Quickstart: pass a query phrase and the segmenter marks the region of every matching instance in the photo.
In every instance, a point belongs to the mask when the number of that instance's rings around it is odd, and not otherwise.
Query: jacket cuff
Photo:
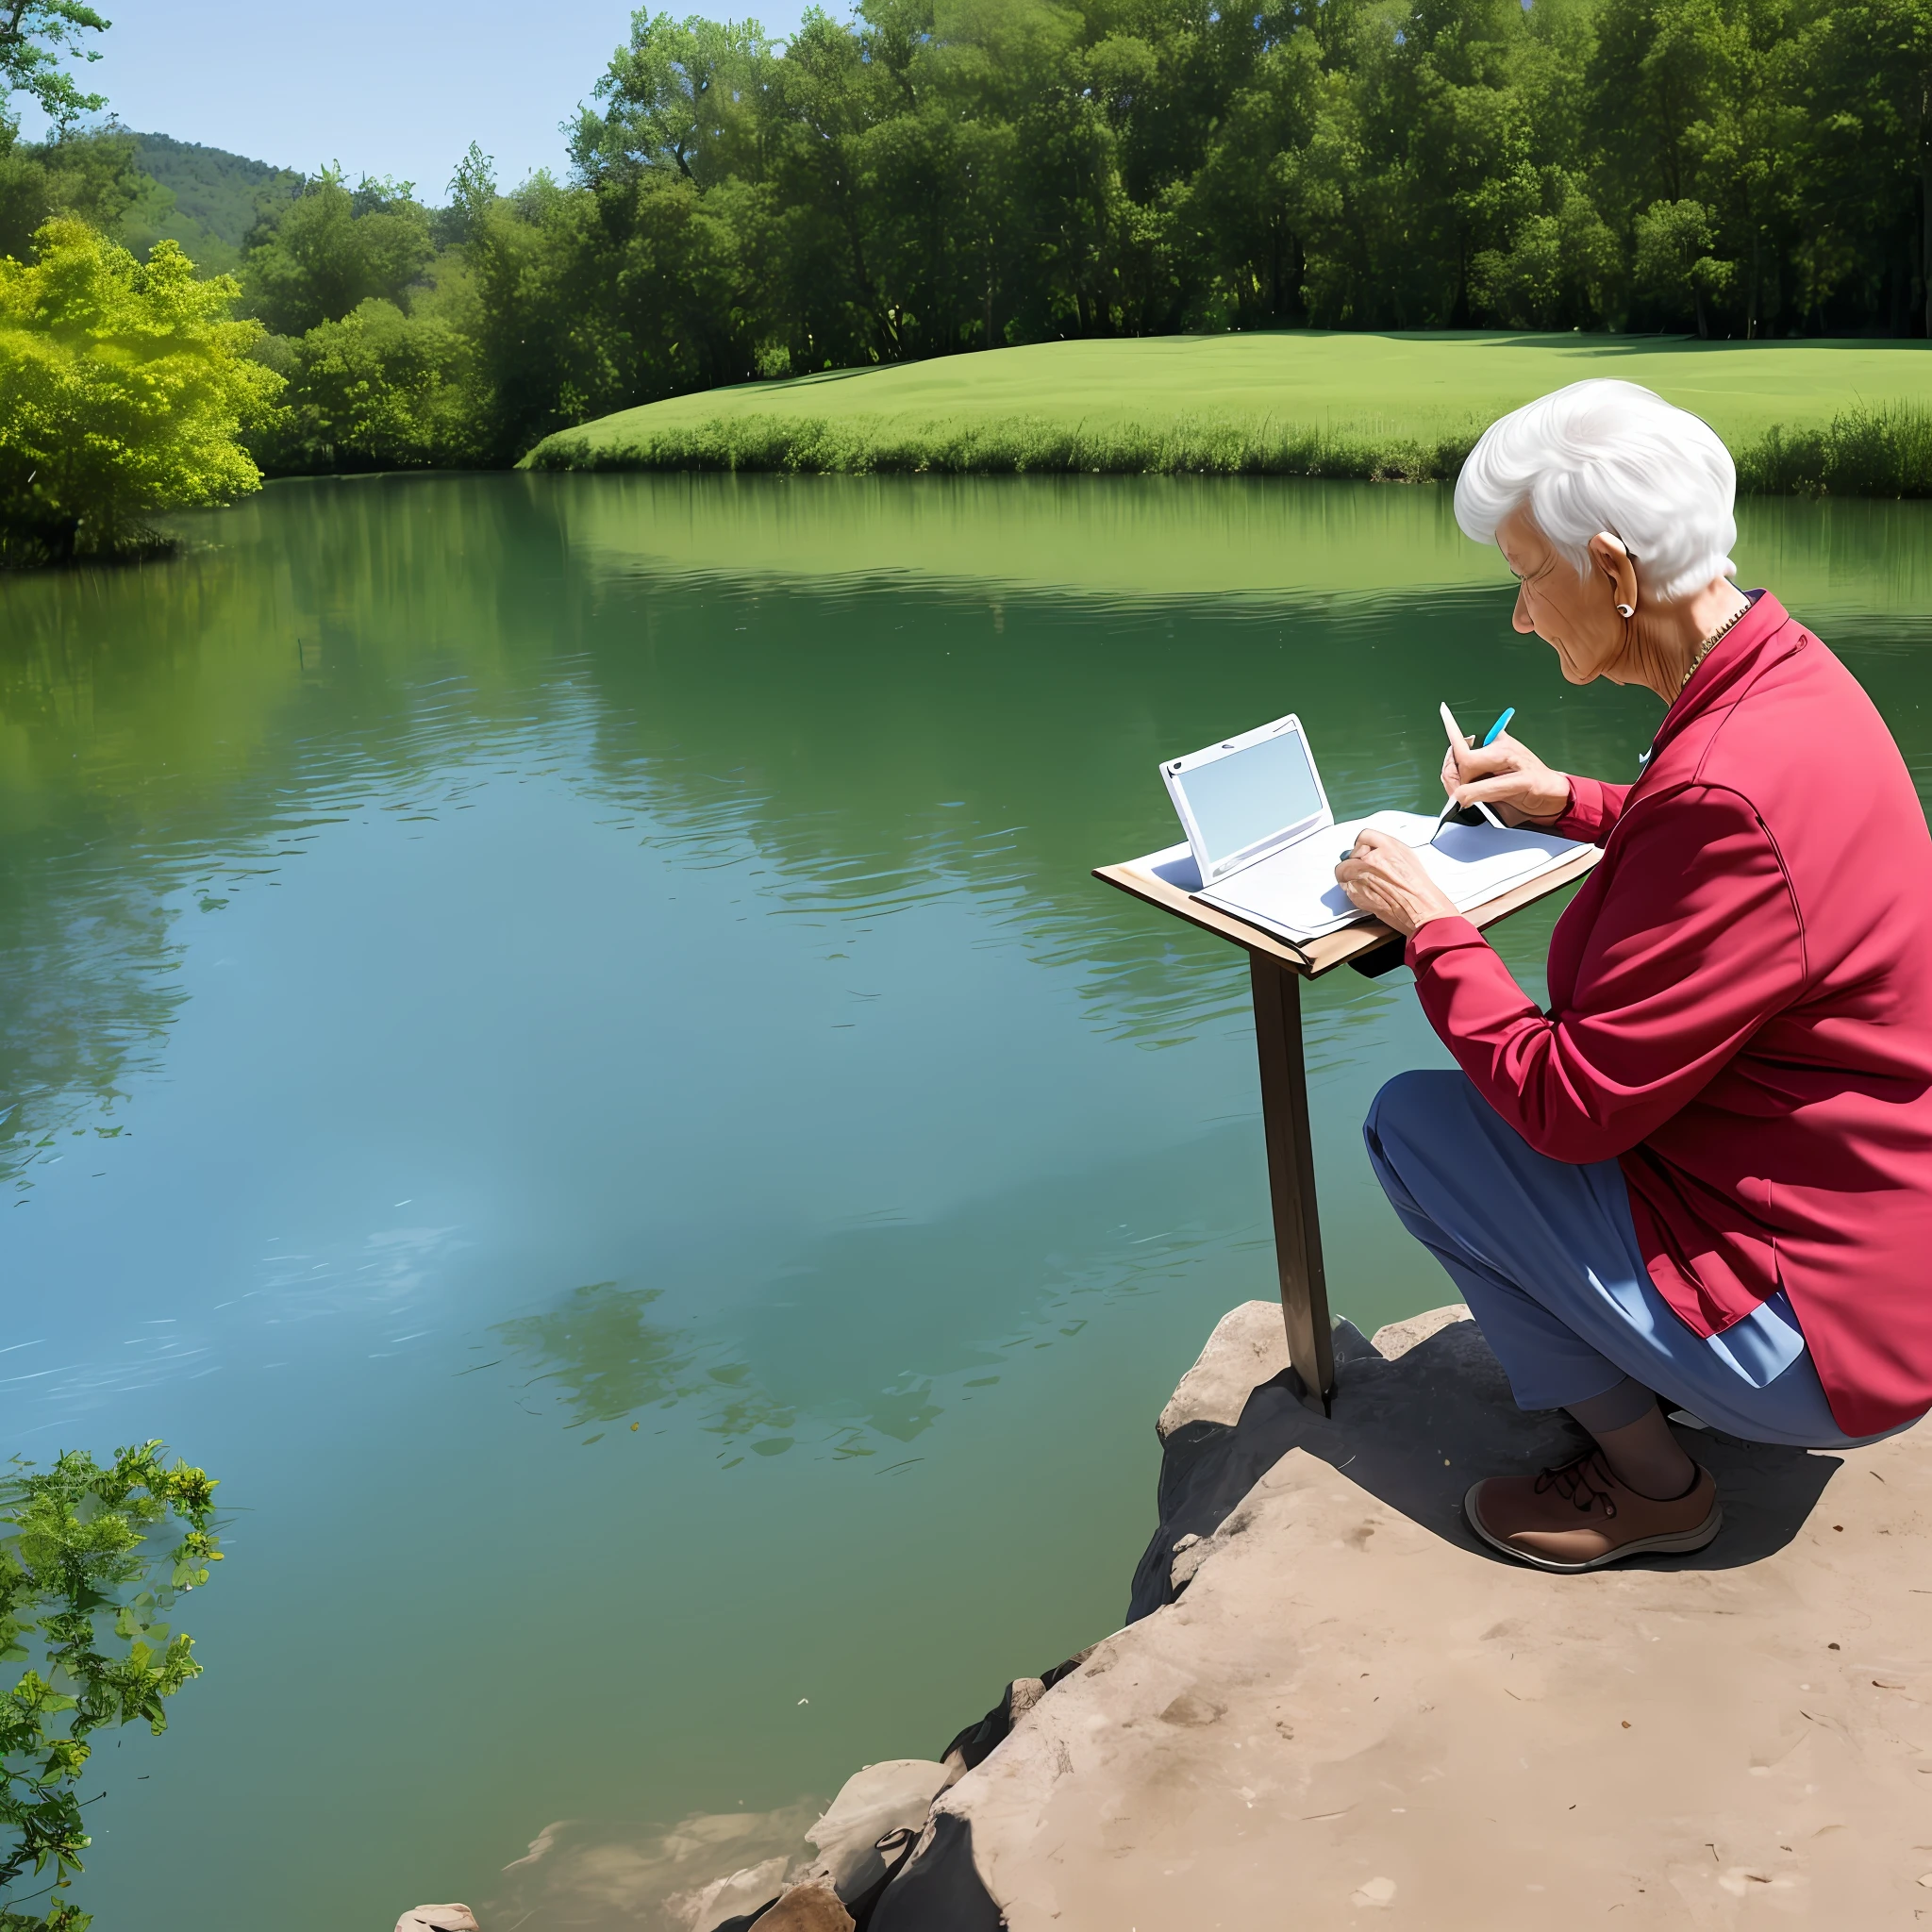
[[[1583,842],[1601,843],[1614,823],[1615,815],[1610,809],[1604,784],[1594,778],[1572,775],[1570,779],[1570,802],[1563,813],[1548,827],[1560,837]]]
[[[1467,919],[1459,915],[1443,915],[1428,921],[1410,936],[1405,948],[1405,960],[1411,970],[1420,973],[1427,962],[1441,954],[1472,946],[1487,948],[1488,943],[1478,929]]]

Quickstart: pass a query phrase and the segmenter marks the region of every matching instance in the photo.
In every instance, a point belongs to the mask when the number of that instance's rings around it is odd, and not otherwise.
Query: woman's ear
[[[1618,613],[1626,619],[1633,615],[1638,602],[1638,588],[1633,558],[1620,539],[1604,530],[1591,539],[1587,548],[1594,565],[1608,581]]]

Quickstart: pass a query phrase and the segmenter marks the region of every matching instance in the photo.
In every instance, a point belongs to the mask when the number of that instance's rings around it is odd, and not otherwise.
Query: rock
[[[1371,1340],[1372,1346],[1387,1359],[1396,1359],[1453,1323],[1469,1321],[1473,1318],[1466,1305],[1458,1303],[1429,1310],[1405,1320],[1387,1324],[1375,1331]]]
[[[924,1829],[933,1797],[948,1780],[948,1769],[942,1762],[905,1759],[886,1761],[864,1768],[846,1782],[830,1807],[808,1833],[820,1857],[803,1876],[828,1884],[841,1900],[858,1898],[886,1873],[886,1860],[874,1848],[877,1839],[899,1828]]]
[[[477,1922],[468,1906],[460,1904],[421,1905],[399,1918],[394,1932],[480,1932]]]
[[[985,1759],[1052,1688],[1080,1668],[1094,1648],[1090,1646],[1037,1677],[1009,1681],[999,1703],[975,1724],[966,1727],[953,1739],[942,1754],[947,1785]]]
[[[1172,1560],[1168,1567],[1170,1597],[1178,1596],[1191,1579],[1194,1573],[1212,1551],[1213,1543],[1197,1533],[1190,1532],[1180,1537],[1172,1546]]]
[[[813,1857],[806,1834],[822,1807],[805,1802],[765,1812],[692,1813],[669,1827],[579,1819],[555,1820],[539,1833],[526,1855],[505,1867],[499,1891],[475,1907],[491,1927],[625,1927],[641,1932],[711,1932],[719,1924],[775,1900],[791,1874]]]
[[[1193,1366],[1186,1373],[1158,1419],[1156,1429],[1162,1441],[1191,1422],[1210,1422],[1231,1426],[1237,1423],[1253,1390],[1289,1369],[1284,1314],[1279,1302],[1256,1300],[1240,1305],[1220,1320]]]
[[[900,1760],[869,1768],[850,1781],[814,1824],[814,1807],[790,1807],[764,1813],[692,1814],[670,1829],[615,1838],[574,1821],[558,1821],[540,1833],[525,1856],[506,1868],[506,1893],[484,1904],[493,1925],[636,1926],[642,1932],[742,1932],[745,1927],[799,1925],[839,1932],[850,1922],[831,1915],[826,1903],[842,1910],[833,1881],[841,1877],[854,1901],[887,1876],[890,1863],[873,1849],[877,1838],[908,1826],[915,1837],[926,1823],[932,1794],[945,1782],[946,1767],[936,1762]],[[821,1894],[793,1901],[785,1919],[776,1917],[778,1903],[795,1890]],[[896,1872],[908,1839],[889,1860]]]
[[[838,1896],[830,1889],[815,1884],[802,1883],[791,1887],[765,1914],[755,1922],[759,1932],[852,1932],[854,1922]]]
[[[1045,1693],[1047,1687],[1043,1679],[1036,1678],[1012,1679],[1008,1691],[1008,1701],[1010,1722],[1016,1724],[1027,1714]]]
[[[669,1900],[669,1907],[694,1932],[713,1932],[729,1922],[758,1911],[783,1892],[791,1861],[781,1855],[714,1880],[695,1892]]]
[[[1557,1460],[1578,1439],[1562,1417],[1522,1415],[1474,1323],[1451,1319],[1390,1359],[1345,1340],[1331,1419],[1277,1382],[1255,1388],[1233,1426],[1198,1414],[1183,1425],[1184,1480],[1163,1467],[1163,1523],[1148,1554],[1165,1587],[1184,1540],[1192,1580],[1110,1639],[934,1805],[929,1843],[885,1892],[873,1932],[945,1932],[1003,1923],[1015,1932],[1200,1932],[1200,1927],[1395,1923],[1531,1932],[1571,1920],[1719,1928],[1785,1917],[1859,1926],[1909,1923],[1925,1872],[1924,1790],[1932,1781],[1932,1690],[1923,1621],[1932,1491],[1932,1426],[1830,1455],[1693,1439],[1720,1483],[1727,1526],[1708,1550],[1558,1578],[1507,1562],[1474,1541],[1460,1516],[1461,1492],[1479,1475]]]
[[[1129,1624],[1174,1600],[1209,1552],[1201,1546],[1306,1426],[1324,1425],[1320,1405],[1306,1393],[1292,1370],[1278,1372],[1237,1402],[1226,1382],[1247,1347],[1263,1368],[1274,1358],[1251,1345],[1266,1332],[1257,1311],[1280,1309],[1273,1303],[1252,1302],[1225,1316],[1162,1415],[1163,1453],[1157,1501],[1161,1522],[1133,1578],[1126,1619]],[[1339,1375],[1355,1360],[1382,1361],[1377,1353],[1350,1322],[1336,1323],[1331,1339]],[[1218,1420],[1232,1412],[1234,1423]]]

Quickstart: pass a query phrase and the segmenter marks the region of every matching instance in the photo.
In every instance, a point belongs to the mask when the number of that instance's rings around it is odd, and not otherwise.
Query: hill
[[[175,239],[204,271],[225,271],[237,266],[243,241],[265,208],[296,193],[304,177],[299,173],[229,152],[151,133],[135,133],[135,165],[155,184],[136,201],[124,223],[129,242],[141,253],[157,239]]]
[[[1707,419],[1731,444],[1751,485],[1775,489],[1816,483],[1858,493],[1932,493],[1932,344],[1903,341],[1713,342],[1681,338],[1485,333],[1382,334],[1288,331],[1045,343],[710,391],[628,409],[550,436],[524,459],[529,468],[1206,472],[1427,478],[1454,474],[1474,437],[1498,413],[1568,382],[1606,375],[1638,381]]]
[[[219,149],[179,141],[158,133],[136,133],[136,160],[141,169],[172,192],[179,212],[205,231],[238,250],[267,204],[292,197],[304,178],[301,173]]]

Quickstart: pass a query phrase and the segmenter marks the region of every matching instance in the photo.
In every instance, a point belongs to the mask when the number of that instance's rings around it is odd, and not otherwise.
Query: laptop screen
[[[1309,752],[1300,731],[1291,728],[1182,774],[1178,778],[1206,847],[1208,863],[1215,864],[1323,811],[1323,799]]]

